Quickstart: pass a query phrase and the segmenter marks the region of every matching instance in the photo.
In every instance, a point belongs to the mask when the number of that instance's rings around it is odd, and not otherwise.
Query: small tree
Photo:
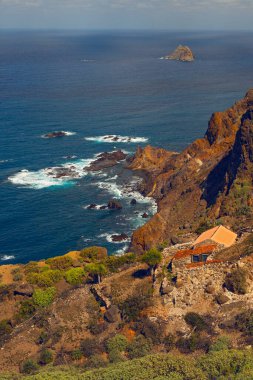
[[[102,276],[106,274],[107,273],[107,269],[105,265],[100,263],[90,263],[85,266],[85,270],[91,275],[93,276],[94,282],[100,283],[101,281]]]
[[[157,267],[162,260],[162,254],[158,249],[154,248],[153,248],[148,251],[142,256],[142,262],[146,263],[149,267],[150,273],[153,279],[153,282],[155,279],[154,274]]]

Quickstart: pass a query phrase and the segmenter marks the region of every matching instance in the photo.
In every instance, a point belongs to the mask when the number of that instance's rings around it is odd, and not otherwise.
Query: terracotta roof
[[[192,255],[209,254],[213,252],[216,248],[216,245],[212,244],[209,245],[201,246],[194,249],[190,249],[178,251],[174,256],[173,259],[176,260],[180,260]]]
[[[204,232],[198,237],[194,243],[194,246],[203,242],[210,240],[223,245],[226,247],[228,247],[235,243],[237,236],[237,234],[236,234],[225,227],[221,225],[208,230]]]

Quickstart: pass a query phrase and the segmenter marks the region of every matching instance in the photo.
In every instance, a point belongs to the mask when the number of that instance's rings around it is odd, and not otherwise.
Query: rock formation
[[[148,146],[143,149],[139,148],[130,165],[130,169],[144,172],[146,176],[140,188],[144,195],[153,196],[158,202],[158,212],[146,224],[135,231],[132,238],[131,250],[142,251],[177,235],[182,226],[188,226],[186,230],[195,230],[202,220],[210,219],[214,221],[222,220],[223,224],[229,223],[235,230],[239,220],[243,221],[247,220],[247,226],[252,224],[251,212],[253,203],[252,194],[253,131],[253,89],[248,91],[245,97],[226,111],[214,113],[211,118],[204,138],[196,140],[180,154]]]
[[[192,51],[191,50],[188,46],[185,46],[179,45],[172,53],[165,57],[165,59],[170,60],[176,60],[185,62],[189,62],[194,61],[195,58]]]

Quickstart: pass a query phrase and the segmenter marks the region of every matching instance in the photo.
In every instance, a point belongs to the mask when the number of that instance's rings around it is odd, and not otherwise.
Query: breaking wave
[[[120,136],[122,135],[106,135],[102,136],[98,136],[90,137],[86,137],[85,140],[89,141],[93,141],[101,143],[144,143],[148,141],[148,138],[142,137]]]
[[[25,169],[7,178],[12,184],[25,187],[35,189],[42,189],[44,188],[61,186],[62,187],[71,186],[75,184],[75,180],[77,180],[83,177],[89,173],[85,170],[94,160],[94,158],[90,159],[82,159],[75,161],[66,163],[56,167],[51,167],[43,169],[36,171],[30,171]]]
[[[7,261],[15,259],[15,256],[11,255],[2,255],[1,257],[0,255],[0,260],[3,261]]]

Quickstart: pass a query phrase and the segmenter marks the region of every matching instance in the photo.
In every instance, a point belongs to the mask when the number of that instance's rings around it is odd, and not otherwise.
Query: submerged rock
[[[121,210],[122,208],[122,204],[120,203],[121,202],[115,199],[111,199],[108,203],[108,208],[112,210]]]
[[[191,50],[188,46],[179,45],[173,52],[165,57],[165,59],[170,60],[177,60],[185,62],[189,62],[194,61],[195,58],[192,51]]]
[[[53,131],[55,132],[51,132],[44,135],[45,138],[56,138],[63,137],[68,135],[68,133],[63,131]]]
[[[132,205],[136,205],[137,203],[136,199],[132,199],[130,203]]]
[[[111,238],[113,242],[120,242],[125,241],[129,238],[128,237],[126,234],[123,233],[119,235],[112,235]]]

